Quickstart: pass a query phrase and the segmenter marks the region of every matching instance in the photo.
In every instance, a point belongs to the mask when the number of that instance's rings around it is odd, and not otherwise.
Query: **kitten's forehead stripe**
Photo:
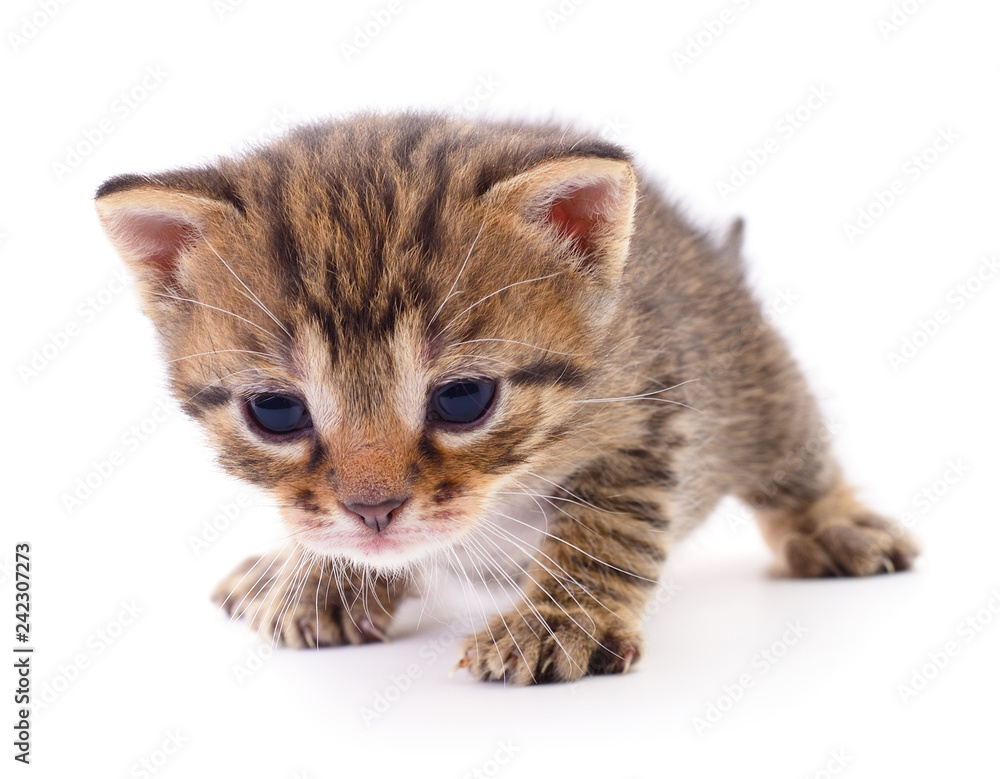
[[[414,117],[414,121],[400,123],[398,137],[392,148],[392,157],[400,168],[408,167],[416,150],[429,131],[430,123],[427,119],[419,120]]]
[[[392,176],[384,174],[378,177],[379,186],[378,193],[382,208],[383,230],[378,231],[384,241],[385,230],[390,230],[396,219],[397,199],[398,195],[396,182]]]
[[[441,144],[433,149],[430,162],[424,175],[433,182],[431,192],[420,208],[413,235],[413,243],[419,250],[422,257],[429,258],[438,254],[441,248],[441,238],[439,234],[442,206],[450,180],[450,166],[449,154],[451,150],[447,145]]]
[[[263,192],[263,207],[271,228],[269,247],[272,258],[277,261],[280,271],[279,278],[289,286],[286,294],[290,296],[302,295],[300,253],[290,217],[286,190],[290,164],[284,156],[272,153],[269,158],[272,167],[270,179]]]
[[[320,328],[326,343],[327,349],[331,357],[332,361],[336,361],[341,337],[328,302],[311,299],[306,302],[306,310],[308,315]]]

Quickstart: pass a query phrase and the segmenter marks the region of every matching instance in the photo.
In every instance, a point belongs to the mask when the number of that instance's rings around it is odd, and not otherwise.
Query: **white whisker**
[[[615,512],[605,509],[583,499],[564,486],[533,472],[526,472],[531,476],[547,483],[568,494],[576,500],[579,504],[596,510],[603,513],[610,514],[619,514],[622,512]]]
[[[265,328],[252,321],[230,311],[199,301],[192,299],[164,293],[158,293],[154,292],[153,295],[164,298],[196,304],[228,315],[240,320],[263,332],[272,338],[278,340],[277,336]]]
[[[201,237],[220,261],[233,276],[243,287],[252,299],[282,330],[290,339],[292,336],[290,332],[276,316],[272,313],[235,272],[208,240],[204,233],[201,233]]]
[[[459,342],[453,345],[456,347],[474,343],[489,342],[495,342],[516,344],[553,354],[564,356],[580,356],[580,353],[574,352],[563,352],[512,339],[498,338],[478,338]]]
[[[655,584],[658,582],[654,579],[650,579],[634,572],[618,567],[587,552],[581,548],[558,536],[536,527],[515,517],[502,514],[498,515],[529,528],[536,530],[547,537],[565,545],[602,565],[631,577],[637,579]]]
[[[439,331],[438,336],[442,334],[448,329],[460,318],[477,306],[498,294],[517,286],[544,280],[557,276],[562,274],[562,270],[554,273],[539,277],[518,281],[507,285],[483,297],[460,312]]]
[[[620,616],[589,591],[587,587],[566,570],[555,560],[538,547],[520,540],[516,536],[495,523],[485,520],[484,528],[500,539],[514,545],[536,565],[543,569],[555,583],[559,585],[579,608],[584,613],[590,618],[587,608],[580,602],[566,584],[567,581],[578,588],[588,597],[615,617]],[[546,559],[566,577],[565,582],[562,577],[558,576],[535,556],[532,552],[536,552]],[[525,568],[493,542],[497,549],[511,560],[517,567],[528,575]],[[542,589],[555,603],[559,605],[549,593]]]
[[[437,318],[444,307],[451,298],[455,292],[455,289],[468,263],[472,253],[482,233],[486,223],[486,216],[483,221],[476,235],[452,285],[447,295],[426,325],[429,327]]]
[[[514,635],[507,622],[503,612],[496,603],[478,566],[475,566],[476,571],[479,575],[483,585],[497,609],[497,614],[505,629],[507,634],[511,639],[514,644],[520,658],[533,682],[535,678]],[[490,635],[491,640],[496,651],[502,669],[506,670],[506,665],[503,657],[497,644],[496,638],[488,622],[486,628]],[[474,549],[469,549],[470,556],[475,559],[481,561],[478,553]],[[527,602],[527,597],[517,588],[523,599]],[[524,620],[519,610],[515,607],[518,614]],[[503,680],[506,684],[506,675],[504,673]],[[477,657],[478,655],[478,642],[477,644]]]
[[[269,353],[251,350],[237,349],[219,349],[200,353],[192,354],[177,358],[166,360],[168,364],[199,357],[224,353],[242,353],[259,355],[273,358],[275,356]]]
[[[692,382],[698,381],[698,379],[691,379],[672,386],[639,394],[627,396],[606,398],[592,398],[575,400],[570,402],[581,404],[594,403],[605,403],[634,400],[651,400],[681,406],[700,413],[701,411],[691,406],[680,402],[662,398],[651,397],[660,393],[668,391]]]

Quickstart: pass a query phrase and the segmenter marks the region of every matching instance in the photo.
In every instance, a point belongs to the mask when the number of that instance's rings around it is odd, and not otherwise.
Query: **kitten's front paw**
[[[582,612],[570,610],[568,615],[557,607],[538,607],[538,614],[510,612],[493,618],[485,629],[465,640],[459,667],[467,668],[476,679],[487,681],[501,680],[519,685],[577,680],[585,675],[625,673],[640,657],[642,650],[642,638],[637,628],[628,627],[618,618],[605,615],[605,625]]]
[[[388,592],[358,593],[349,582],[333,582],[329,565],[323,571],[318,564],[303,572],[296,562],[277,555],[248,558],[217,586],[211,598],[235,619],[246,618],[251,628],[263,638],[295,649],[367,643],[386,640],[385,632],[391,620]]]
[[[908,570],[919,553],[919,546],[910,533],[897,522],[875,514],[861,504],[833,496],[840,505],[839,510],[830,510],[834,506],[821,506],[803,521],[800,517],[793,523],[770,520],[773,524],[770,533],[765,528],[765,534],[787,572],[796,577],[862,576]]]

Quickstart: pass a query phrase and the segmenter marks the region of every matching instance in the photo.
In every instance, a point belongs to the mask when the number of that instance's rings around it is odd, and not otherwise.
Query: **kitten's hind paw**
[[[855,500],[847,488],[841,488],[815,503],[804,514],[768,512],[759,516],[763,534],[776,555],[780,567],[794,577],[863,576],[908,570],[919,553],[919,545],[906,529],[896,522],[874,513]]]
[[[474,678],[485,681],[502,681],[520,685],[577,680],[586,675],[626,673],[642,653],[642,638],[637,629],[629,628],[616,618],[607,618],[608,625],[595,624],[591,617],[581,611],[566,613],[554,607],[541,607],[534,613],[524,615],[514,612],[493,618],[485,629],[465,640],[458,668],[467,668]]]
[[[351,581],[333,581],[330,567],[317,564],[303,571],[297,563],[279,555],[248,558],[217,586],[211,598],[234,619],[246,618],[251,628],[264,639],[296,649],[367,643],[386,640],[386,631],[391,621],[391,594],[384,588],[379,587],[369,592],[360,592]]]

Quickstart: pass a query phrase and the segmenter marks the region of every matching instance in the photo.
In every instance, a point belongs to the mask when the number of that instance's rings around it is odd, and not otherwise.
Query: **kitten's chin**
[[[408,569],[426,559],[454,546],[454,539],[442,536],[428,537],[423,533],[420,538],[407,537],[411,534],[373,533],[369,536],[344,538],[332,534],[326,535],[299,537],[299,543],[309,550],[325,556],[339,558],[357,566],[382,572],[393,573]]]

